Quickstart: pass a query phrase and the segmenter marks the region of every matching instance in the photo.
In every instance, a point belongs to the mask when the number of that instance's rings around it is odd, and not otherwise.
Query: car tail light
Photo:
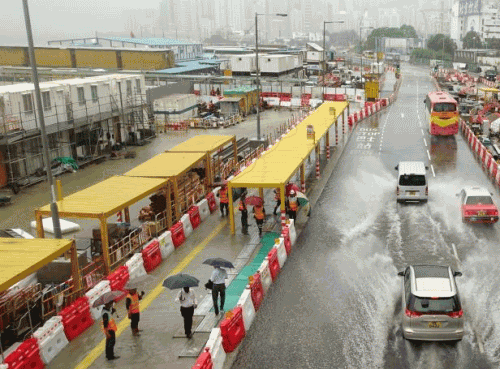
[[[400,193],[400,191],[399,186],[397,186],[397,188],[396,193],[398,197]]]
[[[498,216],[498,211],[496,210],[490,210],[489,212],[488,210],[488,215]]]
[[[456,311],[448,313],[447,315],[452,318],[461,318],[463,315],[463,310],[461,309],[458,311]]]
[[[419,317],[423,315],[422,313],[415,311],[410,310],[407,308],[405,308],[405,314],[406,316],[411,318],[415,317]]]
[[[428,196],[428,186],[426,186],[425,191],[425,195]]]

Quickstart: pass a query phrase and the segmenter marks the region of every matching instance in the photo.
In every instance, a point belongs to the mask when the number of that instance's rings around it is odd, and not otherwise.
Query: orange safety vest
[[[254,208],[255,218],[260,220],[264,219],[264,216],[263,207],[261,207],[255,206]]]
[[[228,197],[228,190],[226,189],[221,189],[219,193],[220,201],[222,203],[227,203],[229,202]]]
[[[298,207],[298,204],[296,200],[290,200],[289,203],[290,208],[292,211],[296,211]]]
[[[108,326],[106,329],[104,326],[104,322],[101,322],[101,327],[106,337],[108,337],[108,331],[111,330],[115,332],[117,331],[117,327],[115,322],[113,318],[110,315],[110,318],[108,322]]]
[[[245,205],[244,201],[240,201],[239,206],[239,210],[241,211],[245,211],[247,210],[246,203]]]
[[[139,297],[137,294],[133,295],[128,294],[127,297],[131,299],[131,303],[129,307],[129,313],[131,314],[138,313],[140,312],[139,305]]]

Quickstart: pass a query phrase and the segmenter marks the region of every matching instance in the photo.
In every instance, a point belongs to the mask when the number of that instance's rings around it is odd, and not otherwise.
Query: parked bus
[[[448,136],[455,135],[458,131],[459,116],[458,111],[458,102],[450,96],[446,91],[434,91],[429,93],[424,101],[426,108],[426,117],[429,124],[429,131],[431,135],[442,136]]]

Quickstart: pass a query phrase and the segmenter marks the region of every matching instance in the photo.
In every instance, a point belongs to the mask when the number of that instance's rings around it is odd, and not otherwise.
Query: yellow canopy
[[[169,150],[169,152],[204,152],[211,153],[226,145],[235,139],[235,135],[198,135],[193,137]]]
[[[73,240],[61,239],[26,239],[0,238],[0,272],[0,292],[4,291],[16,283],[20,281],[58,257],[71,248]]]
[[[181,175],[189,170],[200,161],[206,157],[206,153],[202,152],[165,152],[157,155],[126,173],[125,176],[132,177],[153,177],[162,178],[175,177]]]
[[[57,202],[59,212],[62,217],[85,218],[99,218],[103,216],[107,217],[133,204],[152,193],[165,186],[168,180],[164,178],[140,178],[121,176],[114,176],[92,186],[70,195]],[[46,205],[38,210],[43,214],[50,214],[50,205]]]
[[[286,135],[282,139],[260,158],[229,182],[231,187],[278,187],[288,182],[293,175],[299,168],[302,163],[311,153],[315,147],[315,142],[322,138],[334,123],[336,118],[341,115],[348,104],[347,102],[327,102],[322,105]],[[313,125],[315,133],[315,140],[307,138],[307,125]],[[330,108],[334,108],[335,115],[332,115]]]
[[[485,87],[481,88],[479,88],[480,91],[487,92],[496,93],[500,92],[500,90],[495,88]]]

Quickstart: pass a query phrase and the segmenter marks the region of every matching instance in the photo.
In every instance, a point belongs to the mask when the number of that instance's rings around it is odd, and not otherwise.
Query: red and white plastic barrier
[[[86,297],[81,297],[76,300],[70,305],[62,310],[58,315],[62,318],[62,323],[64,327],[64,332],[68,340],[71,341],[78,336],[93,324],[93,320],[90,312],[90,308],[88,300]]]
[[[213,189],[212,192],[214,196],[217,206],[218,208],[220,204],[220,200],[218,196],[220,191],[221,187],[217,187]]]
[[[188,237],[192,234],[193,230],[193,227],[190,220],[190,216],[187,214],[183,214],[185,215],[181,216],[180,221],[182,223],[185,237],[187,238]]]
[[[237,306],[240,306],[243,310],[243,319],[245,331],[248,331],[255,317],[255,308],[252,301],[250,289],[245,289],[237,302]]]
[[[280,271],[280,266],[278,258],[277,249],[273,247],[269,252],[267,257],[265,258],[268,260],[269,264],[269,268],[271,276],[273,282],[275,281]]]
[[[212,369],[223,369],[224,364],[226,357],[226,353],[222,346],[222,339],[221,332],[220,328],[213,328],[211,332],[208,340],[206,344],[206,348],[210,351],[212,363],[213,364]]]
[[[210,214],[211,213],[209,208],[207,199],[204,199],[197,203],[198,210],[199,208],[199,213],[201,222],[202,222],[208,218]]]
[[[162,259],[167,259],[170,254],[175,250],[174,244],[172,240],[171,231],[167,231],[158,236],[158,241],[160,245],[160,248]]]
[[[40,355],[40,352],[37,340],[34,338],[29,338],[20,344],[16,350],[11,353],[5,358],[4,362],[9,369],[41,369],[45,368],[45,366]]]
[[[145,248],[141,252],[144,263],[144,269],[148,274],[161,264],[162,260],[162,257],[158,240],[154,239],[147,244]]]
[[[292,246],[295,244],[297,238],[296,227],[295,229],[294,219],[289,219],[287,222],[287,227],[289,230],[290,239]]]
[[[213,368],[213,364],[211,355],[208,348],[204,348],[206,349],[200,354],[192,368],[193,369],[211,369]]]
[[[269,262],[266,256],[266,258],[261,265],[258,270],[258,272],[260,275],[262,286],[263,286],[264,294],[267,293],[267,292],[273,281],[269,267]]]
[[[126,266],[121,266],[116,270],[108,276],[106,278],[110,283],[110,287],[112,291],[123,291],[126,283],[128,282],[129,278],[128,267]]]
[[[41,358],[45,364],[49,364],[69,342],[64,333],[64,327],[62,323],[62,318],[59,316],[54,316],[45,322],[45,324],[34,332],[33,336],[37,341],[39,348]]]
[[[284,239],[280,237],[275,240],[275,243],[273,247],[277,250],[277,253],[280,270],[281,269],[283,268],[287,258],[287,254],[286,249],[284,243]]]
[[[246,334],[243,318],[243,310],[241,306],[237,306],[229,312],[227,313],[225,317],[220,324],[221,333],[222,339],[222,345],[226,353],[230,353],[234,351],[244,338]]]
[[[182,245],[185,241],[186,237],[185,238],[183,223],[179,221],[172,226],[170,230],[173,243],[175,248],[177,248]]]
[[[147,272],[144,265],[144,261],[142,253],[136,253],[124,264],[127,266],[129,275],[129,280],[132,280],[139,277],[143,276],[147,274]]]
[[[196,229],[200,224],[201,223],[201,219],[199,211],[199,208],[196,206],[191,206],[189,210],[188,211],[189,218],[192,228],[192,229]]]
[[[212,213],[216,211],[217,209],[217,204],[215,196],[213,192],[209,192],[206,197],[206,200],[208,204],[210,212]]]
[[[92,305],[100,296],[107,292],[111,292],[110,283],[108,280],[103,280],[98,283],[91,289],[87,292],[85,294],[88,299],[92,318],[96,321],[100,319],[102,314],[103,305],[98,307],[93,308]]]
[[[248,287],[249,287],[253,304],[256,312],[259,308],[263,300],[264,296],[264,291],[262,283],[261,276],[259,272],[258,272],[251,276],[249,278],[249,283]]]

